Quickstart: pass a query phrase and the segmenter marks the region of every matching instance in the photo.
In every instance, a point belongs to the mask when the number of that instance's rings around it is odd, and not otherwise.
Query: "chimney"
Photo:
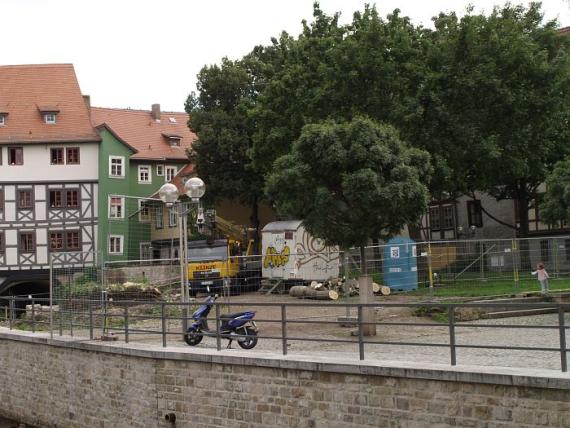
[[[159,120],[160,122],[161,115],[160,108],[160,104],[152,104],[151,109],[151,115],[154,120],[158,122]]]
[[[83,99],[86,106],[89,114],[91,114],[91,105],[90,96],[88,95],[83,95]]]

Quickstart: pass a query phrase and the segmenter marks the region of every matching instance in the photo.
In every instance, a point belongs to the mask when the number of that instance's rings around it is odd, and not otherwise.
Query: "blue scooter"
[[[237,340],[239,346],[244,349],[251,349],[255,347],[258,341],[257,335],[258,329],[253,319],[255,315],[255,311],[247,311],[238,313],[222,314],[220,317],[221,324],[219,334],[225,336],[229,341],[228,348],[230,348],[233,340]],[[204,336],[215,337],[218,335],[218,331],[209,329],[207,321],[207,317],[211,310],[218,295],[213,296],[208,296],[201,306],[192,314],[191,319],[195,322],[188,328],[184,338],[186,343],[191,346],[196,346],[201,342]]]

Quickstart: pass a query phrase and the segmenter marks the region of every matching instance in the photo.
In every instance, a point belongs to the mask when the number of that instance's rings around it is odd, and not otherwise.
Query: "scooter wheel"
[[[246,327],[246,332],[244,336],[247,336],[245,337],[241,337],[238,341],[238,345],[243,349],[253,349],[256,345],[258,341],[257,334],[257,333],[254,329],[250,327]]]
[[[184,339],[187,344],[191,346],[195,346],[199,344],[201,342],[203,338],[203,334],[202,334],[195,328],[190,328],[188,329],[186,334],[184,335]]]

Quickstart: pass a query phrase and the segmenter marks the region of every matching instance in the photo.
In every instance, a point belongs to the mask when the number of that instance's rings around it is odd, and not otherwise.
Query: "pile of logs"
[[[321,300],[336,300],[340,297],[347,296],[354,296],[359,294],[359,286],[358,281],[354,279],[338,278],[333,278],[323,282],[312,281],[308,286],[294,286],[290,288],[289,295],[293,297]],[[374,294],[390,295],[390,288],[386,286],[381,286],[373,281],[372,286]]]

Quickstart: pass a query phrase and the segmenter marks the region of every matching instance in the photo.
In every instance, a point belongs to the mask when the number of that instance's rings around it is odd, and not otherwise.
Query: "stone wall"
[[[311,428],[346,427],[524,427],[539,426],[570,427],[570,376],[552,371],[535,371],[511,369],[437,368],[414,365],[319,361],[237,350],[217,352],[204,349],[172,348],[142,348],[138,345],[83,343],[24,333],[15,333],[0,329],[0,414],[32,425],[50,427],[266,427],[274,426]],[[164,415],[174,413],[177,418],[175,426],[166,421]]]

